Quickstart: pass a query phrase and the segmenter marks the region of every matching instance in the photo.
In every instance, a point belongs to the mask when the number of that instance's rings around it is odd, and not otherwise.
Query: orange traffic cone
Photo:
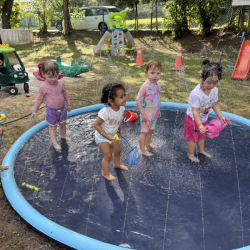
[[[138,119],[138,114],[133,112],[127,111],[125,117],[125,122],[130,122],[134,121]]]
[[[175,68],[170,69],[176,71],[180,71],[187,70],[183,67],[182,54],[182,49],[181,44],[179,44],[178,51],[177,55]]]
[[[138,43],[137,56],[136,66],[141,66],[145,65],[143,62],[142,52],[141,47],[141,43]]]

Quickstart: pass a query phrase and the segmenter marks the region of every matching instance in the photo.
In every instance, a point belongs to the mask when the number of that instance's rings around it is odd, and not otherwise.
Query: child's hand
[[[6,170],[10,168],[8,166],[4,166],[0,165],[0,170]]]
[[[158,119],[159,118],[161,118],[161,111],[159,111]]]
[[[124,137],[124,133],[123,130],[120,130],[120,133],[118,134],[119,138]]]
[[[221,118],[220,116],[220,120],[223,122],[223,125],[226,121],[226,119],[223,115]]]
[[[112,137],[116,136],[114,135],[107,135],[107,137],[106,138],[111,141],[114,142],[116,142],[116,139]]]
[[[0,136],[3,135],[3,130],[4,129],[0,128]]]
[[[198,127],[201,134],[203,134],[207,132],[208,130],[201,124],[202,125],[198,125],[200,126]]]
[[[145,122],[149,122],[149,119],[146,113],[144,112],[142,115],[142,121]]]
[[[35,119],[37,115],[37,113],[33,112],[31,116],[31,120]]]
[[[67,111],[70,112],[71,112],[72,108],[71,110],[71,107],[67,107]]]

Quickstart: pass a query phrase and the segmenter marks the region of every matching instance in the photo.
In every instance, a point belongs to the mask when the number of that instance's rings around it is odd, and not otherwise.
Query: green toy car
[[[9,91],[8,91],[10,95],[16,95],[18,94],[18,90],[15,86],[15,84],[24,84],[24,89],[25,93],[29,93],[29,86],[27,82],[29,81],[28,73],[25,70],[25,68],[21,60],[16,52],[14,48],[9,47],[9,45],[2,44],[1,46],[0,44],[0,90],[2,86],[3,87],[10,86]]]

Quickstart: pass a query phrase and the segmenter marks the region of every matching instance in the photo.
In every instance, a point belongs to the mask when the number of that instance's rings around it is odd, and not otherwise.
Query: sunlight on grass
[[[79,95],[81,99],[89,100],[95,103],[100,103],[100,99],[103,86],[112,82],[123,83],[126,89],[128,101],[135,101],[137,95],[140,87],[146,79],[145,72],[146,66],[139,67],[135,65],[137,56],[128,54],[124,57],[110,57],[110,55],[93,56],[93,45],[97,44],[103,35],[99,32],[94,33],[88,33],[89,37],[76,35],[66,39],[64,36],[53,36],[46,38],[41,38],[35,37],[35,42],[31,45],[19,45],[15,47],[24,64],[35,66],[42,61],[56,58],[61,55],[62,62],[70,64],[73,58],[77,62],[81,57],[86,65],[91,65],[91,71],[84,74],[85,80],[78,82],[67,84],[66,88],[71,99],[75,98],[75,92]],[[160,82],[164,93],[161,93],[161,101],[180,103],[188,103],[190,93],[200,81],[199,78],[203,68],[202,64],[203,60],[208,59],[213,62],[220,62],[221,51],[208,46],[204,46],[195,53],[183,53],[183,64],[186,69],[185,73],[171,70],[175,65],[179,41],[175,41],[169,36],[164,36],[159,39],[155,39],[150,34],[139,38],[135,38],[135,43],[142,42],[143,59],[145,64],[151,59],[158,59],[162,64],[162,76]],[[219,90],[219,100],[222,110],[250,119],[250,100],[249,96],[250,88],[250,80],[244,81],[237,81],[231,80],[232,70],[229,66],[234,65],[237,59],[239,50],[239,45],[226,47],[222,60],[223,72],[223,77],[217,86]],[[34,95],[24,101],[22,106],[15,106],[11,99],[4,101],[9,121],[14,120],[31,112],[36,96]],[[19,123],[14,123],[8,126],[9,133],[5,135],[6,147],[0,152],[0,156],[4,155],[14,142],[22,133],[26,131],[29,125],[29,117],[24,119]],[[91,105],[86,101],[72,100],[73,109]],[[44,110],[41,110],[35,123],[44,120]]]
[[[151,29],[151,19],[139,19],[138,22],[138,28],[141,29]],[[130,30],[134,29],[135,25],[135,21],[133,20],[127,20],[126,23],[127,25],[127,29],[132,29]],[[158,28],[161,28],[161,23],[163,22],[163,18],[158,18],[157,21],[158,19]],[[156,19],[154,18],[153,17],[152,24],[152,28],[155,29],[156,25]]]

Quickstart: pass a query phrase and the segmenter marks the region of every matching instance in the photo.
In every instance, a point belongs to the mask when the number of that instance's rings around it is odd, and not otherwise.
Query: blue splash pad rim
[[[24,220],[39,231],[53,239],[63,244],[76,249],[82,250],[86,249],[91,250],[120,250],[124,248],[105,243],[88,237],[68,229],[48,219],[42,215],[29,204],[19,191],[15,181],[13,167],[17,154],[28,140],[35,134],[49,125],[43,120],[23,134],[12,146],[6,155],[1,165],[8,165],[9,169],[1,172],[2,185],[7,198],[14,209]],[[76,109],[68,113],[68,118],[83,114],[92,111],[99,110],[104,107],[103,103]],[[224,116],[238,122],[250,126],[250,120],[227,112],[223,112]],[[188,104],[161,102],[161,107],[187,109],[189,105]],[[136,102],[127,102],[126,107],[136,107]],[[239,250],[250,250],[250,246],[249,246],[238,249]],[[212,110],[211,114],[215,114]]]

